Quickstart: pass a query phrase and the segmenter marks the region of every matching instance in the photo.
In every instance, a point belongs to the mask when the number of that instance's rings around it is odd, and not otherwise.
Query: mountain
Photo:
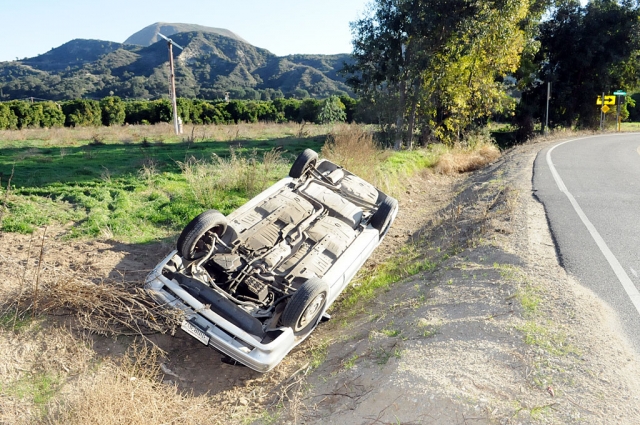
[[[344,63],[351,60],[349,54],[331,55],[293,55],[279,57],[265,49],[253,46],[227,30],[196,26],[208,31],[167,32],[184,50],[174,48],[177,95],[183,97],[213,99],[224,97],[224,92],[230,92],[232,98],[267,99],[278,93],[300,96],[326,97],[332,94],[351,93],[338,72]],[[167,24],[157,23],[140,31],[127,39],[129,43],[76,39],[39,56],[19,61],[0,62],[0,95],[2,100],[30,97],[57,100],[76,98],[101,98],[112,94],[125,98],[156,98],[167,97],[169,90],[169,77],[167,47],[165,41],[142,45],[130,44],[132,39],[142,44],[146,29],[152,28],[151,32],[166,25],[176,29],[195,27],[187,24]],[[212,31],[228,32],[232,37]]]
[[[149,46],[162,39],[156,34],[161,33],[168,37],[181,32],[192,32],[213,33],[234,39],[248,44],[248,42],[232,32],[226,29],[209,27],[195,24],[171,23],[158,22],[148,26],[137,32],[125,40],[124,44],[128,44],[144,46]]]

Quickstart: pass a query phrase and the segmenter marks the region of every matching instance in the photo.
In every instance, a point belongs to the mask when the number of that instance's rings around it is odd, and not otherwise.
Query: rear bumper
[[[161,305],[169,305],[183,310],[186,315],[186,319],[209,337],[209,345],[241,363],[259,372],[267,372],[277,365],[284,357],[298,342],[290,328],[282,328],[282,333],[274,340],[266,344],[261,343],[257,339],[220,316],[182,289],[175,280],[170,280],[162,274],[162,270],[169,261],[176,255],[176,250],[167,256],[147,277],[145,284],[145,290]]]

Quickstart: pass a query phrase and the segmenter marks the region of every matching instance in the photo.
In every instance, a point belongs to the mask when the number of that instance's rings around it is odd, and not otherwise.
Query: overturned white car
[[[296,159],[287,178],[281,180],[226,217],[214,209],[205,211],[190,222],[181,233],[177,243],[177,250],[172,252],[148,275],[145,287],[157,302],[182,309],[187,317],[181,328],[206,345],[210,345],[231,358],[263,373],[276,366],[288,352],[307,337],[320,321],[327,308],[331,305],[385,236],[397,213],[399,203],[365,181],[330,161],[320,160],[314,151],[307,149]]]

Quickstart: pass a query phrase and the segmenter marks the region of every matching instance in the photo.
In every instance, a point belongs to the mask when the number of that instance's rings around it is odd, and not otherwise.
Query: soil
[[[428,270],[397,283],[371,302],[351,311],[335,308],[330,321],[323,324],[270,375],[262,375],[248,368],[221,363],[222,356],[182,332],[146,336],[166,353],[161,365],[165,382],[195,394],[233,394],[234,402],[258,411],[267,409],[269,421],[312,424],[517,424],[540,423],[569,424],[640,424],[640,385],[635,378],[640,375],[640,357],[621,336],[615,312],[560,268],[542,205],[535,200],[531,188],[532,163],[542,143],[514,148],[495,163],[466,177],[449,177],[425,173],[412,180],[400,198],[400,212],[387,238],[364,267],[372,267],[397,255],[409,244],[434,265]],[[172,244],[128,245],[107,240],[95,241],[65,240],[65,228],[49,228],[32,235],[0,234],[0,275],[6,291],[48,280],[60,273],[91,272],[94,276],[142,283],[147,272],[172,249]],[[133,341],[133,337],[92,336],[96,356],[121,356]],[[264,397],[256,398],[251,382],[264,384]]]

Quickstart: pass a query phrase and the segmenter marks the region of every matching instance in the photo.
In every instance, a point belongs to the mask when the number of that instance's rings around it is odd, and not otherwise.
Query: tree
[[[60,127],[64,126],[65,120],[65,116],[60,105],[54,102],[49,101],[40,103],[42,110],[42,119],[40,125],[47,128]]]
[[[78,100],[74,100],[63,103],[62,110],[66,117],[65,126],[75,127],[90,126],[100,126],[102,123],[102,115],[99,101],[94,100],[80,99]]]
[[[342,103],[345,107],[346,121],[350,123],[355,122],[355,116],[358,105],[358,100],[354,99],[347,95],[343,95],[339,97],[339,98]]]
[[[38,108],[34,108],[29,102],[16,100],[16,101],[7,102],[9,107],[17,119],[17,128],[21,129],[29,127],[37,127],[40,125],[41,113],[39,114]]]
[[[405,141],[408,147],[412,147],[414,132],[443,141],[455,140],[477,120],[505,106],[505,88],[501,81],[507,74],[516,71],[525,44],[526,34],[524,22],[530,13],[531,3],[526,0],[417,0],[375,0],[369,16],[352,24],[354,63],[345,66],[348,84],[371,105],[387,109],[377,112],[380,123],[386,131],[394,133],[394,148],[399,149]]]
[[[321,123],[325,123],[344,122],[346,118],[345,106],[337,96],[331,96],[322,102],[320,110],[318,114],[317,120]]]
[[[13,129],[17,128],[18,119],[14,113],[9,106],[5,103],[0,103],[0,130]]]
[[[109,96],[104,98],[100,102],[100,107],[102,111],[102,124],[106,126],[123,125],[125,121],[125,104],[119,97],[115,96]]]
[[[298,122],[317,122],[321,104],[318,100],[311,98],[305,98],[300,104],[299,111]]]
[[[537,39],[541,47],[535,58],[535,79],[531,79],[524,89],[521,102],[518,109],[518,119],[523,138],[532,132],[534,120],[543,118],[545,113],[547,82],[552,82],[552,99],[550,103],[549,121],[551,126],[594,128],[599,125],[600,112],[595,103],[598,95],[621,89],[632,90],[640,85],[640,14],[637,4],[626,1],[592,0],[583,7],[579,2],[571,0],[562,3],[554,10],[550,18],[541,24]]]

